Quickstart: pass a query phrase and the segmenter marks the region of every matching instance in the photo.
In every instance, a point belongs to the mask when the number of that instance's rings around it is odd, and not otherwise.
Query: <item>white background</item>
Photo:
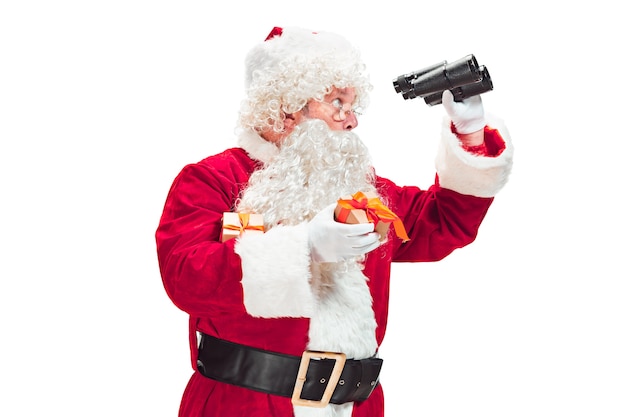
[[[445,59],[452,61],[472,52],[489,69],[496,89],[482,96],[485,107],[506,120],[516,148],[515,166],[509,183],[495,201],[474,244],[437,263],[394,266],[388,335],[381,349],[388,416],[547,416],[626,416],[626,292],[624,259],[624,95],[623,20],[615,2],[382,1],[249,2],[169,1],[24,1],[3,2],[0,8],[0,174],[2,191],[0,234],[0,335],[0,416],[175,416],[190,371],[186,316],[172,305],[161,286],[153,236],[169,186],[182,166],[233,145],[233,128],[242,94],[243,58],[248,49],[267,35],[273,26],[299,26],[342,33],[361,48],[375,87],[371,104],[357,131],[371,149],[379,172],[401,184],[430,185],[434,174],[433,161],[443,109],[416,100],[404,101],[392,88],[391,79]]]

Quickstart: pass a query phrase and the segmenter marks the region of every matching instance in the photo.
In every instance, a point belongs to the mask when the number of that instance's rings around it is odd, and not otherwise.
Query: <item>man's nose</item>
[[[357,127],[358,125],[358,120],[356,116],[352,111],[348,111],[347,113],[346,111],[346,118],[343,122],[343,129],[346,130],[351,130]]]

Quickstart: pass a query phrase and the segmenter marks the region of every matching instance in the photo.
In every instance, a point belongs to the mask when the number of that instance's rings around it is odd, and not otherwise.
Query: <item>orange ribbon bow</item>
[[[239,218],[240,223],[239,225],[233,224],[224,224],[223,229],[232,230],[238,230],[241,234],[246,230],[253,230],[264,231],[264,225],[250,225],[249,222],[250,217],[249,213],[237,213]]]
[[[343,218],[339,217],[338,220],[344,222],[350,210],[359,209],[364,210],[369,221],[375,225],[380,221],[387,223],[393,223],[395,232],[398,237],[402,239],[403,243],[410,240],[401,219],[380,201],[378,197],[369,198],[362,192],[356,192],[351,199],[339,199],[337,204],[346,210]]]

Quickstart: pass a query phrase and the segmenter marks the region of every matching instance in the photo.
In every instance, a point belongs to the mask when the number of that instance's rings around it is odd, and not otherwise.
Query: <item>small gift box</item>
[[[222,230],[220,240],[223,242],[241,235],[243,233],[264,233],[264,229],[263,216],[259,214],[249,213],[242,213],[226,212],[223,213],[222,226]]]
[[[405,242],[410,240],[400,218],[381,202],[375,193],[369,193],[357,192],[355,195],[339,198],[335,211],[335,219],[340,222],[349,224],[366,223],[374,223],[376,232],[380,234],[382,241],[386,238],[390,226],[393,222],[396,235]]]

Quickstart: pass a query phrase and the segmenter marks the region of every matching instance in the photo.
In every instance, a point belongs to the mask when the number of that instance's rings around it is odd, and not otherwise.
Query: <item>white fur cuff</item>
[[[308,232],[305,224],[297,226],[281,226],[273,228],[261,235],[255,234],[243,235],[239,238],[235,247],[235,251],[241,258],[243,274],[242,281],[245,308],[252,316],[268,318],[287,317],[310,317],[314,309],[315,298],[309,283],[311,278],[310,265],[310,253],[308,245]]]
[[[443,187],[463,194],[481,197],[494,197],[507,182],[512,166],[513,148],[507,128],[502,121],[492,116],[487,116],[487,125],[498,130],[505,143],[506,147],[500,155],[494,157],[474,155],[464,150],[457,136],[450,130],[450,118],[444,118],[442,130],[442,139],[435,162],[440,184]]]

